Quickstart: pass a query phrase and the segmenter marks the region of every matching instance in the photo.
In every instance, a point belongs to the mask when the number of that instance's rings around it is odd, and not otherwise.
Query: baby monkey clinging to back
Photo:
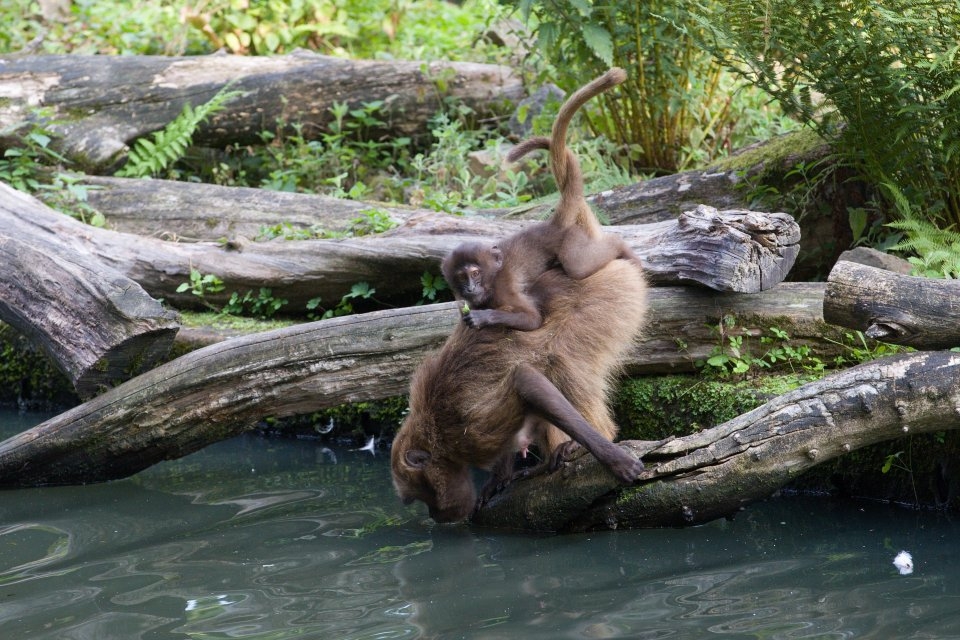
[[[533,283],[548,270],[558,266],[572,279],[581,280],[597,272],[611,261],[618,258],[631,259],[639,268],[640,260],[619,236],[604,232],[585,199],[582,173],[578,161],[565,142],[569,124],[576,111],[591,98],[623,82],[627,76],[622,69],[614,68],[577,91],[561,106],[550,137],[533,137],[522,142],[512,149],[506,158],[513,163],[533,150],[549,149],[552,172],[560,192],[560,200],[549,220],[531,225],[495,245],[473,242],[459,245],[442,261],[442,272],[458,300],[467,304],[464,322],[472,327],[501,326],[523,331],[532,331],[542,326],[544,301]]]

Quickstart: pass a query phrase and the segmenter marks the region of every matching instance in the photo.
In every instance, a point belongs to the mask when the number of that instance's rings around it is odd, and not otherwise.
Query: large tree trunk
[[[841,260],[834,267],[829,276],[824,302],[824,317],[830,323],[863,331],[869,337],[881,341],[923,349],[943,349],[960,346],[960,281],[934,279],[898,274],[878,268]]]
[[[228,83],[242,94],[200,126],[194,138],[195,143],[219,146],[259,142],[259,133],[276,129],[279,120],[288,125],[301,123],[304,136],[319,136],[333,119],[329,109],[335,103],[346,103],[352,108],[381,100],[385,105],[377,114],[394,137],[426,135],[428,120],[441,109],[444,98],[451,97],[476,111],[480,117],[502,112],[507,103],[523,97],[521,78],[508,67],[470,63],[437,63],[349,60],[299,52],[286,56],[252,57],[217,54],[197,57],[59,55],[11,58],[0,61],[0,131],[16,132],[41,120],[58,136],[57,149],[90,173],[109,168],[125,157],[128,143],[175,120],[187,103],[195,107],[207,102]],[[439,90],[439,78],[444,78],[445,93]],[[44,105],[43,116],[35,107]]]
[[[566,465],[561,471],[514,483],[474,515],[474,522],[484,526],[518,528],[542,531],[681,526],[697,524],[735,513],[744,505],[767,496],[813,466],[868,445],[906,435],[957,429],[956,409],[960,395],[960,353],[928,352],[889,357],[839,372],[802,387],[717,427],[663,443],[625,442],[620,445],[642,456],[648,466],[643,478],[631,487],[622,487],[592,456],[583,455]]]
[[[177,314],[165,309],[135,282],[99,261],[96,257],[63,243],[56,234],[40,233],[23,221],[33,219],[40,210],[66,220],[65,216],[48,211],[36,200],[0,183],[0,271],[0,318],[24,334],[44,351],[72,383],[78,395],[85,398],[114,383],[128,379],[166,357],[179,327]]]
[[[110,390],[96,398],[0,444],[0,486],[92,482],[126,476],[162,460],[182,456],[217,441],[238,434],[264,417],[300,415],[338,404],[382,398],[405,393],[413,370],[427,353],[442,344],[460,317],[454,302],[332,319],[230,339],[192,352]],[[797,334],[818,329],[822,285],[784,284],[771,291],[750,295],[729,295],[679,288],[655,289],[650,296],[652,322],[644,339],[626,363],[629,371],[691,370],[695,358],[708,353],[720,340],[706,325],[718,323],[719,314],[749,312],[749,319],[736,329],[754,336],[774,322],[783,326],[787,315],[795,317]]]

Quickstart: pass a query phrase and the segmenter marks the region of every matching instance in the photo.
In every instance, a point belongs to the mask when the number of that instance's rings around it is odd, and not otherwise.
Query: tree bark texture
[[[217,242],[222,240],[255,239],[268,227],[287,226],[293,231],[321,230],[332,232],[347,232],[353,220],[372,209],[387,213],[395,223],[400,224],[413,215],[429,213],[425,210],[343,199],[320,195],[165,180],[148,180],[85,175],[81,177],[83,184],[89,187],[88,204],[106,216],[108,228],[120,232],[180,242]]]
[[[810,383],[717,427],[663,443],[625,442],[620,445],[642,456],[647,465],[644,477],[633,486],[623,487],[590,455],[581,455],[557,472],[514,483],[473,516],[476,525],[545,531],[687,526],[731,515],[747,504],[766,497],[810,467],[865,446],[905,435],[953,429],[959,426],[956,416],[960,402],[960,353],[937,351],[894,356],[859,365]]]
[[[840,260],[830,272],[824,300],[824,317],[830,323],[863,331],[868,337],[885,342],[923,349],[944,349],[960,346],[960,281],[935,279],[905,275],[873,267]]]
[[[305,310],[307,301],[321,296],[325,307],[333,307],[357,282],[365,281],[378,290],[378,297],[400,301],[421,296],[421,275],[426,271],[438,273],[440,259],[458,243],[481,236],[495,238],[515,231],[523,224],[469,219],[441,214],[423,214],[386,234],[331,240],[212,243],[177,243],[90,227],[38,205],[26,211],[0,211],[0,222],[19,225],[21,239],[52,236],[75,251],[90,254],[140,284],[145,290],[179,308],[198,308],[203,302],[223,306],[233,294],[269,288],[273,297],[287,300],[291,311]],[[646,264],[649,277],[656,284],[702,284],[719,290],[753,292],[768,288],[782,280],[796,256],[799,232],[796,223],[785,214],[755,214],[751,212],[719,212],[703,207],[674,221],[634,227],[611,227],[631,244]],[[222,279],[224,291],[205,293],[202,300],[189,291],[177,293],[177,288],[190,280],[191,269]]]
[[[166,357],[179,327],[177,314],[165,309],[135,282],[88,253],[68,246],[56,232],[37,233],[35,227],[24,222],[43,215],[69,220],[64,216],[50,210],[31,197],[0,183],[0,270],[0,319],[17,329],[43,350],[72,383],[79,396],[89,398],[105,386],[128,379]]]
[[[93,482],[123,477],[165,459],[177,458],[241,432],[265,417],[299,415],[344,403],[377,399],[406,393],[411,374],[426,353],[439,347],[461,317],[454,302],[337,318],[229,339],[203,348],[162,365],[24,433],[0,444],[0,487]],[[769,322],[781,322],[792,306],[799,325],[816,326],[822,286],[784,284],[774,290],[752,295],[732,295],[681,288],[654,289],[650,295],[652,322],[644,341],[628,359],[627,368],[632,371],[690,370],[696,353],[708,353],[719,339],[707,326],[721,311],[751,310],[754,324],[744,322],[743,329],[748,335]],[[762,318],[766,305],[774,318]]]
[[[303,136],[319,136],[334,118],[329,110],[335,103],[347,103],[352,109],[379,100],[385,104],[377,114],[394,137],[426,135],[428,120],[441,109],[444,98],[450,97],[473,109],[481,117],[504,113],[508,103],[524,97],[521,79],[509,67],[471,63],[349,60],[299,52],[285,56],[253,57],[218,54],[192,57],[51,55],[0,59],[0,130],[20,130],[42,120],[58,136],[57,150],[91,174],[110,168],[124,158],[132,140],[162,128],[180,114],[185,104],[203,105],[228,83],[241,94],[198,128],[193,142],[213,146],[255,143],[261,131],[274,131],[281,120],[287,125],[302,124]],[[437,80],[442,79],[447,93],[440,93]],[[36,109],[41,106],[49,111],[42,114]]]

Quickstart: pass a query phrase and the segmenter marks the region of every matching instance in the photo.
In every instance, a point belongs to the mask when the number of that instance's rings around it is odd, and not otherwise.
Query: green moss
[[[292,320],[281,320],[273,319],[267,320],[236,316],[212,312],[203,312],[181,311],[181,323],[184,327],[221,329],[249,333],[253,333],[291,326],[298,323]]]
[[[684,375],[630,379],[622,384],[614,400],[614,410],[621,429],[620,437],[625,439],[657,440],[672,435],[679,436],[710,428],[755,408],[775,396],[797,387],[802,381],[796,376],[768,376],[746,381],[730,382],[689,375]]]
[[[23,409],[50,411],[69,407],[80,403],[68,379],[54,366],[50,360],[18,332],[8,325],[0,323],[0,405],[16,407]]]
[[[720,159],[708,167],[705,171],[731,171],[746,170],[761,166],[768,170],[777,167],[781,167],[809,154],[824,146],[825,142],[817,133],[810,129],[801,130],[781,135],[732,155]]]

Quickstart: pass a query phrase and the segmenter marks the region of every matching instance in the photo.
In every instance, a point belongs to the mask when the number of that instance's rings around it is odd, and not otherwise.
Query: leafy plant
[[[444,291],[448,290],[448,284],[442,275],[436,275],[426,271],[421,275],[422,295],[421,303],[428,301],[433,302],[437,300],[438,294]]]
[[[374,207],[361,211],[359,216],[352,220],[349,229],[350,235],[359,236],[370,235],[382,233],[396,226],[396,222],[392,219],[387,211]]]
[[[241,295],[237,292],[233,292],[229,300],[222,310],[223,313],[233,315],[248,315],[258,318],[267,319],[273,317],[281,308],[287,304],[289,300],[273,297],[271,288],[261,288],[255,296],[252,291],[248,291]]]
[[[698,27],[705,45],[731,69],[775,97],[784,109],[817,130],[849,164],[882,189],[889,204],[904,218],[922,217],[944,228],[960,223],[960,29],[960,15],[954,2],[911,0],[832,2],[828,0],[771,0],[761,3],[744,0],[699,4]]]
[[[52,133],[40,123],[34,123],[26,133],[17,134],[9,128],[0,131],[0,135],[7,136],[16,135],[20,142],[19,146],[7,148],[0,159],[0,179],[16,189],[29,193],[35,192],[42,188],[44,167],[50,164],[65,163],[66,159],[50,147],[52,140]]]
[[[860,331],[844,332],[844,342],[839,342],[826,338],[827,340],[845,348],[847,355],[837,356],[835,363],[838,366],[854,365],[873,360],[878,358],[903,352],[909,348],[896,345],[870,340]]]
[[[374,299],[373,294],[377,291],[366,282],[360,282],[355,284],[351,287],[351,291],[344,295],[335,307],[327,309],[318,317],[314,311],[319,310],[322,302],[320,297],[312,299],[307,303],[308,317],[313,320],[320,319],[322,320],[347,315],[354,313],[354,301],[359,300]]]
[[[942,229],[931,223],[911,215],[905,219],[888,223],[888,226],[905,232],[906,237],[891,248],[895,250],[912,251],[918,255],[907,258],[915,266],[914,274],[935,278],[960,278],[960,231]]]
[[[801,372],[818,377],[825,371],[825,363],[815,355],[809,345],[793,344],[787,332],[775,326],[769,327],[767,335],[758,335],[763,352],[757,356],[752,353],[748,343],[743,339],[748,332],[737,327],[735,316],[725,314],[716,328],[720,337],[720,342],[715,346],[706,360],[696,364],[704,370],[723,376],[743,376],[750,372],[757,372],[762,369],[788,368],[794,373]]]
[[[176,290],[177,293],[183,293],[189,291],[196,296],[202,298],[209,293],[221,293],[224,289],[224,283],[219,277],[213,274],[204,274],[191,266],[190,272],[189,281],[180,284]]]
[[[195,109],[187,102],[180,115],[161,130],[153,134],[152,140],[145,138],[138,139],[128,156],[127,163],[115,174],[119,176],[139,177],[155,176],[183,157],[192,142],[192,138],[198,126],[212,115],[222,110],[226,103],[242,93],[238,91],[230,91],[228,84],[206,103]]]
[[[289,52],[296,48],[320,49],[326,52],[343,53],[340,42],[357,37],[356,29],[347,22],[347,12],[340,10],[336,3],[328,0],[220,0],[185,9],[184,16],[187,22],[205,36],[216,49],[226,49],[235,54],[251,54],[265,55]]]
[[[732,80],[700,45],[699,35],[703,30],[689,13],[688,3],[665,0],[642,2],[623,0],[595,3],[578,0],[503,0],[520,10],[523,20],[536,27],[538,49],[556,68],[564,70],[565,89],[575,89],[614,65],[628,70],[628,79],[621,89],[605,93],[597,99],[602,108],[590,118],[591,128],[621,145],[627,145],[633,167],[639,171],[673,172],[725,153],[730,148],[738,113],[733,97],[737,93]]]

